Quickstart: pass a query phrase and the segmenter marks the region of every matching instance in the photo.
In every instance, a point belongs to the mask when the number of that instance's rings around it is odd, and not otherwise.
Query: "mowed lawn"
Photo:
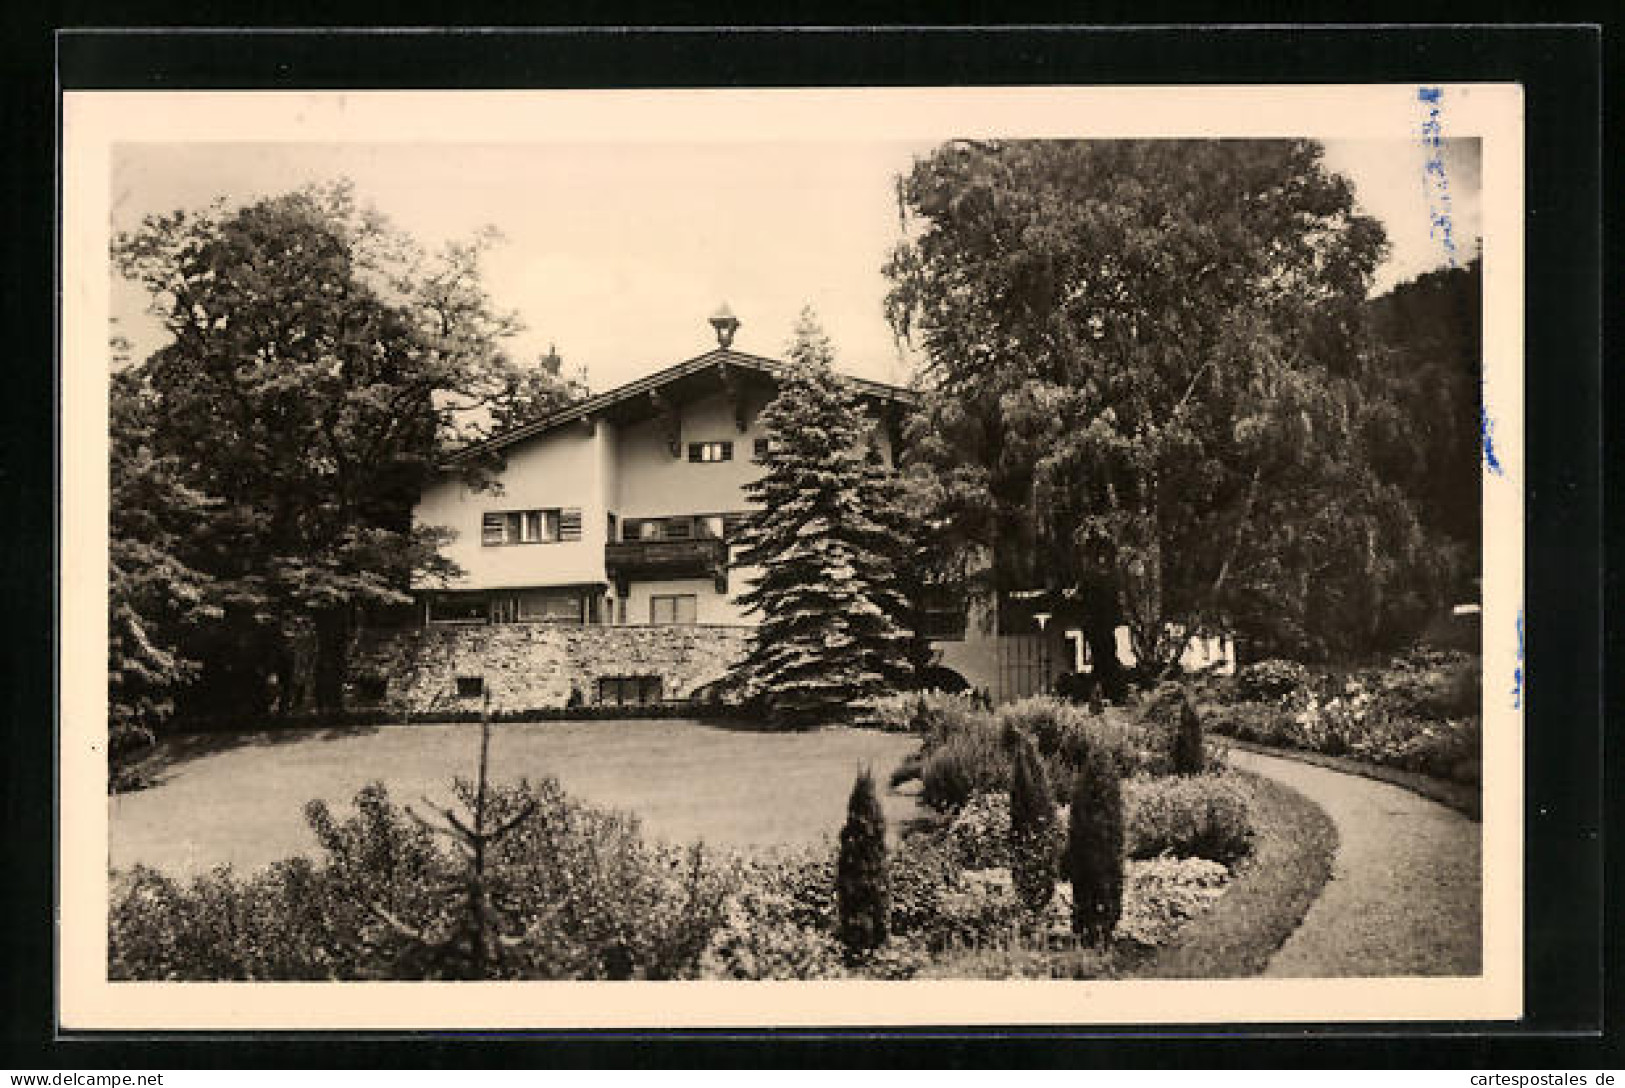
[[[886,776],[919,741],[909,736],[842,728],[803,733],[749,731],[679,719],[498,724],[492,727],[491,762],[493,782],[556,777],[571,795],[601,807],[632,811],[642,818],[646,834],[676,842],[699,840],[735,849],[805,844],[838,834],[853,778],[862,765],[872,768],[892,830],[922,812],[913,799],[885,790]],[[461,724],[291,731],[168,739],[154,756],[158,786],[109,798],[110,865],[118,869],[141,863],[179,876],[226,864],[245,871],[294,854],[318,855],[320,850],[302,817],[302,807],[313,798],[323,799],[342,817],[362,785],[382,780],[394,798],[424,812],[423,798],[445,803],[453,776],[472,777],[477,762],[478,726]]]

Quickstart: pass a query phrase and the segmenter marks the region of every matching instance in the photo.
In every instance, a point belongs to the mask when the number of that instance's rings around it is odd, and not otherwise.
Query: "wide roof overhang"
[[[447,458],[447,466],[455,466],[484,454],[496,452],[570,424],[605,419],[624,424],[657,416],[662,402],[677,404],[735,389],[740,380],[778,384],[792,369],[792,365],[781,360],[718,348],[631,382],[575,403],[538,420],[511,429],[461,449]],[[918,403],[918,394],[906,388],[846,375],[837,376],[863,400],[908,408]]]

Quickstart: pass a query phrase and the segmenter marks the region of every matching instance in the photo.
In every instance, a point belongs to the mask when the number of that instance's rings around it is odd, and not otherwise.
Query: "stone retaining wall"
[[[413,628],[362,631],[350,654],[350,705],[379,705],[414,713],[474,709],[481,705],[481,695],[459,695],[459,678],[481,678],[494,711],[519,711],[565,706],[574,687],[588,704],[597,700],[599,678],[660,676],[664,699],[686,699],[698,688],[717,680],[746,652],[753,628],[740,626],[578,626],[537,623],[487,625],[431,625]]]

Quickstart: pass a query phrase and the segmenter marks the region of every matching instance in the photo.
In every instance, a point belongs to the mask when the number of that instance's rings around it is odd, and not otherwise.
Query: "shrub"
[[[1067,863],[1072,882],[1073,904],[1072,923],[1074,932],[1091,943],[1103,943],[1111,934],[1121,914],[1124,876],[1123,859],[1124,825],[1122,786],[1116,767],[1100,753],[1090,751],[1083,760],[1075,777],[1070,808]]]
[[[874,950],[862,962],[862,972],[865,977],[893,981],[912,979],[931,966],[932,960],[932,951],[929,945],[920,939],[894,935],[885,944]]]
[[[1245,793],[1230,778],[1204,775],[1174,778],[1140,778],[1124,785],[1127,855],[1134,858],[1150,858],[1163,855],[1202,858],[1229,865],[1250,852],[1255,834]]]
[[[1053,682],[1052,689],[1056,696],[1069,702],[1077,704],[1088,702],[1097,697],[1097,684],[1093,675],[1089,673],[1069,672],[1061,675]]]
[[[959,672],[941,665],[925,667],[919,674],[919,686],[922,690],[937,691],[952,695],[969,692],[971,685]]]
[[[142,866],[114,876],[110,889],[108,978],[115,980],[200,980],[321,979],[365,977],[353,959],[360,943],[337,930],[329,910],[338,904],[330,886],[312,882],[309,862],[293,861],[243,881],[225,866],[183,882]]]
[[[1142,723],[1126,720],[1117,716],[1094,716],[1085,709],[1048,696],[1034,696],[1001,707],[995,720],[1006,733],[1024,733],[1032,737],[1039,753],[1048,761],[1055,776],[1070,778],[1085,748],[1097,751],[1110,760],[1119,775],[1125,777],[1150,769],[1156,759],[1150,732]]]
[[[1167,944],[1188,921],[1210,908],[1226,888],[1230,875],[1225,866],[1213,861],[1197,858],[1157,858],[1131,862],[1127,867],[1123,913],[1117,928],[1118,935],[1147,946]]]
[[[913,733],[926,739],[928,747],[965,727],[968,722],[985,714],[971,695],[928,691],[896,693],[875,698],[870,705],[870,716],[876,726],[888,732]]]
[[[1423,724],[1408,739],[1401,756],[1401,767],[1471,785],[1480,783],[1482,772],[1482,720],[1476,717]]]
[[[1005,794],[988,792],[976,794],[963,807],[949,826],[946,839],[952,858],[965,869],[1009,868],[1011,864],[1011,807]]]
[[[790,980],[836,978],[843,974],[840,947],[832,935],[834,915],[834,862],[828,849],[793,853],[742,862],[736,887],[724,907],[721,924],[713,931],[699,960],[699,976],[714,979],[771,979]]]
[[[936,836],[916,835],[904,839],[890,857],[889,874],[891,908],[890,929],[894,938],[918,935],[929,936],[937,931],[941,922],[943,896],[958,884],[959,872],[948,848]]]
[[[1203,773],[1206,763],[1201,719],[1188,695],[1181,698],[1178,724],[1174,733],[1172,751],[1172,770],[1179,775],[1193,775]]]
[[[1244,702],[1213,708],[1208,723],[1213,731],[1244,740],[1266,744],[1282,744],[1291,714],[1278,704]]]
[[[963,879],[944,891],[941,898],[938,923],[931,935],[931,944],[937,948],[983,944],[1009,934],[1021,920],[1021,905],[1015,893],[1010,872],[1006,868],[966,872]]]
[[[1054,893],[1054,805],[1043,763],[1029,738],[1023,735],[1017,742],[1009,801],[1012,877],[1016,893],[1025,908],[1034,915],[1041,913],[1048,905]]]
[[[1302,664],[1272,657],[1247,666],[1237,673],[1233,690],[1236,698],[1242,701],[1277,701],[1291,697],[1307,689],[1309,685],[1309,674]]]
[[[1460,652],[1419,648],[1394,658],[1381,668],[1363,673],[1357,682],[1371,689],[1383,707],[1400,717],[1433,720],[1481,716],[1481,658]]]
[[[307,806],[307,816],[325,852],[320,863],[295,858],[243,879],[221,870],[186,885],[146,869],[115,880],[110,921],[110,975],[130,979],[417,979],[438,977],[451,967],[432,951],[457,936],[466,923],[467,899],[446,890],[463,888],[467,868],[389,798],[382,786],[370,785],[358,795],[354,813],[339,821],[320,802]],[[530,811],[491,851],[485,876],[504,955],[491,974],[503,979],[650,978],[690,977],[721,917],[737,873],[696,848],[686,850],[644,843],[635,818],[588,808],[570,800],[550,781],[488,790],[486,812],[494,827]]]
[[[883,944],[888,934],[890,907],[886,863],[885,822],[872,777],[866,768],[858,775],[849,799],[847,819],[841,831],[836,883],[839,939],[850,954],[856,955]]]
[[[921,798],[924,803],[941,812],[957,812],[974,795],[981,792],[1002,791],[1008,788],[1010,772],[1009,759],[1000,730],[984,715],[970,720],[965,727],[950,734],[934,748],[928,744],[921,771]]]
[[[894,790],[911,781],[919,780],[922,776],[924,757],[922,753],[915,751],[905,756],[893,770],[888,777],[888,787]]]

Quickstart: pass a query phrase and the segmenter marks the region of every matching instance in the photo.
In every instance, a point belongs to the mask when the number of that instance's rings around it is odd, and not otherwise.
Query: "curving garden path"
[[[1340,836],[1331,878],[1299,926],[1270,960],[1265,976],[1364,977],[1480,974],[1482,960],[1481,825],[1446,807],[1392,785],[1275,756],[1232,749],[1229,758],[1235,767],[1274,778],[1323,807]]]

